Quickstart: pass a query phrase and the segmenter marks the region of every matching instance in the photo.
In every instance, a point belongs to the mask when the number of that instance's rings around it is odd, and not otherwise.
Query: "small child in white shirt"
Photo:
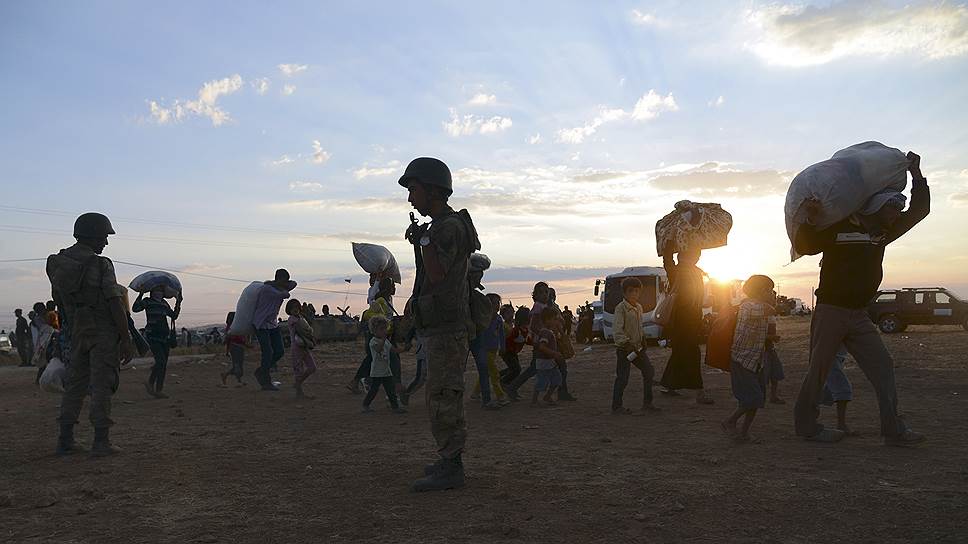
[[[400,353],[404,350],[395,346],[387,339],[388,331],[388,320],[382,315],[371,317],[368,323],[370,332],[373,336],[370,341],[370,349],[372,356],[370,374],[371,384],[366,396],[363,401],[363,412],[368,413],[373,411],[370,405],[382,385],[394,413],[406,413],[407,409],[400,407],[396,393],[396,385],[390,364],[390,352]]]

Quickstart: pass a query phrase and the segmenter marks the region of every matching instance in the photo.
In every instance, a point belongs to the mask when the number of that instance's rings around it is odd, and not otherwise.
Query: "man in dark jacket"
[[[909,429],[897,413],[897,398],[893,360],[865,309],[878,290],[883,277],[883,259],[886,246],[906,233],[929,214],[930,196],[926,180],[919,169],[920,157],[909,151],[909,170],[913,179],[911,206],[903,213],[905,198],[900,192],[887,191],[874,195],[860,212],[823,230],[815,229],[812,224],[819,211],[819,202],[807,201],[808,223],[799,228],[794,248],[801,254],[812,255],[823,253],[816,307],[811,324],[810,366],[799,393],[795,408],[795,427],[798,435],[814,441],[835,442],[843,438],[843,432],[824,428],[817,420],[822,391],[828,372],[841,344],[847,348],[874,387],[877,395],[881,422],[881,433],[886,444],[903,446],[919,444],[925,440],[924,436]]]

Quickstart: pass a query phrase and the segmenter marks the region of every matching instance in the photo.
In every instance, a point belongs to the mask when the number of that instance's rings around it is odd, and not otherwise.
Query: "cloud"
[[[313,140],[312,144],[313,152],[312,156],[310,160],[316,164],[322,164],[326,162],[330,159],[331,154],[323,149],[319,140]]]
[[[401,162],[397,160],[394,160],[389,162],[386,166],[380,167],[370,167],[365,165],[353,171],[353,175],[358,181],[369,177],[377,177],[391,175],[399,172]]]
[[[291,77],[308,69],[308,65],[302,64],[279,64],[278,68],[283,75],[287,77]]]
[[[190,263],[177,268],[185,272],[198,273],[206,273],[210,274],[218,272],[224,272],[232,269],[232,266],[227,264]]]
[[[539,144],[542,142],[542,138],[540,133],[537,133],[533,135],[528,137],[526,141],[531,145],[534,145]]]
[[[469,101],[468,99],[467,105],[472,106],[483,106],[495,104],[497,101],[495,94],[477,93]]]
[[[618,108],[601,107],[597,115],[589,122],[581,126],[558,130],[556,137],[557,141],[565,143],[576,144],[582,143],[586,138],[595,134],[600,127],[608,123],[629,119],[636,121],[648,121],[658,117],[660,113],[678,111],[678,106],[672,93],[662,96],[651,89],[638,99],[631,112]]]
[[[280,158],[271,162],[272,166],[278,166],[287,164],[295,162],[293,158],[288,155],[282,155]]]
[[[288,96],[292,95],[295,91],[297,86],[289,84],[285,84],[283,87],[282,91],[281,91],[284,96]]]
[[[271,81],[267,78],[260,78],[250,81],[250,84],[258,95],[265,95],[269,88]]]
[[[636,103],[631,115],[631,119],[640,121],[653,119],[658,116],[661,112],[671,112],[678,111],[678,106],[671,92],[664,97],[650,89],[648,93],[640,98]]]
[[[403,240],[403,233],[386,234],[367,232],[344,232],[332,234],[316,235],[312,237],[340,241],[360,242],[375,243],[380,243],[399,242]]]
[[[441,123],[446,133],[453,137],[476,134],[488,134],[502,132],[512,126],[512,121],[509,117],[495,116],[488,118],[471,114],[459,115],[455,108],[450,108],[450,120]]]
[[[754,37],[745,46],[768,63],[795,67],[822,64],[846,57],[857,56],[885,56],[907,54],[929,59],[937,59],[968,54],[968,7],[952,3],[936,2],[907,5],[896,8],[883,2],[871,0],[848,0],[825,6],[769,5],[752,9],[746,15],[753,28]]]
[[[240,75],[236,74],[219,80],[208,81],[199,89],[196,100],[175,100],[171,105],[166,106],[156,101],[148,101],[149,107],[150,119],[158,124],[167,124],[180,122],[189,116],[208,117],[214,126],[220,126],[232,120],[229,113],[221,109],[218,104],[219,98],[236,92],[242,87],[243,81]]]
[[[709,100],[711,101],[707,102],[707,106],[713,108],[718,108],[722,106],[725,102],[725,98],[721,95],[720,96],[714,100]]]
[[[637,9],[633,9],[630,14],[631,21],[635,24],[645,26],[661,26],[662,22],[653,14],[643,12]]]
[[[790,177],[785,173],[774,170],[758,170],[748,171],[733,169],[726,165],[714,162],[711,162],[679,171],[674,171],[660,174],[651,179],[650,185],[658,189],[670,191],[682,191],[700,195],[755,197],[782,194],[786,191]]]
[[[323,185],[318,182],[299,181],[289,182],[289,190],[296,192],[317,192],[323,190]]]
[[[628,176],[628,172],[623,172],[603,171],[599,172],[593,171],[588,172],[590,173],[574,175],[571,179],[576,182],[580,182],[591,183],[607,181],[624,178],[624,177]]]
[[[956,193],[950,195],[948,199],[951,204],[956,207],[968,207],[968,192],[962,192]]]

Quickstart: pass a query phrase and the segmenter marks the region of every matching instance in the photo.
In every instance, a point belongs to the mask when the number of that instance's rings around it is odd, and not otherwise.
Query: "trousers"
[[[456,458],[464,450],[467,437],[467,427],[464,411],[464,376],[469,348],[466,331],[459,331],[428,336],[421,336],[421,341],[426,353],[427,363],[427,374],[426,397],[432,433],[436,442],[439,455],[446,459]]]
[[[91,395],[90,412],[90,421],[95,428],[105,428],[114,424],[111,418],[111,398],[119,384],[120,354],[120,336],[115,332],[103,332],[72,337],[71,362],[65,378],[59,420],[60,425],[72,425],[77,423],[85,398],[90,390]]]
[[[261,363],[255,374],[260,384],[264,385],[270,381],[270,368],[278,362],[283,357],[285,352],[281,333],[277,327],[270,329],[256,329],[256,335],[260,346],[261,354]]]
[[[616,348],[616,377],[613,387],[612,410],[622,408],[624,391],[629,382],[631,366],[635,366],[641,373],[643,381],[643,405],[647,406],[653,403],[653,389],[654,369],[644,349],[640,352],[636,359],[630,362],[627,358],[631,350]]]
[[[170,349],[166,339],[162,340],[156,339],[149,339],[149,346],[155,361],[151,369],[148,381],[150,385],[154,386],[155,390],[160,392],[163,388],[166,375],[167,364],[169,357]]]
[[[908,428],[896,412],[898,404],[893,360],[875,326],[864,309],[852,309],[826,304],[818,304],[812,317],[811,328],[809,368],[800,389],[794,409],[796,435],[805,437],[814,435],[822,430],[823,426],[817,422],[823,389],[830,369],[842,344],[853,357],[875,390],[878,403],[882,435],[892,437],[903,433]]]

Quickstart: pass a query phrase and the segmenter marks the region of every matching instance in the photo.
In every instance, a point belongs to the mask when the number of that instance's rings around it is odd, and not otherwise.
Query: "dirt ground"
[[[704,376],[717,404],[700,407],[689,397],[656,396],[661,415],[612,417],[608,411],[615,363],[612,346],[597,345],[571,362],[569,381],[579,401],[554,408],[531,408],[525,401],[496,412],[482,412],[477,402],[467,401],[470,438],[465,460],[469,482],[463,490],[417,495],[407,489],[434,452],[422,396],[411,401],[410,414],[392,415],[380,396],[374,414],[360,414],[360,399],[343,388],[361,356],[358,344],[325,344],[314,352],[321,368],[306,387],[315,400],[295,400],[287,358],[281,364],[282,392],[260,393],[253,387],[220,387],[218,375],[226,360],[221,355],[179,356],[169,364],[168,400],[148,399],[142,387],[150,363],[140,359],[122,373],[122,387],[115,397],[113,439],[125,452],[109,459],[53,456],[59,398],[33,388],[31,368],[0,367],[0,538],[2,542],[469,542],[853,542],[968,541],[968,332],[953,328],[918,327],[885,339],[895,356],[901,408],[911,424],[930,438],[917,449],[887,448],[880,443],[874,393],[854,364],[847,368],[856,390],[849,417],[862,436],[834,445],[807,444],[792,434],[792,398],[805,371],[808,319],[781,320],[780,356],[786,364],[785,405],[769,405],[752,427],[759,444],[735,445],[718,430],[718,423],[733,407],[727,375],[716,372]],[[641,394],[642,382],[634,371],[625,404],[633,407]],[[650,355],[660,375],[669,351],[650,347]],[[85,415],[77,429],[80,440],[89,444],[92,434]],[[405,379],[413,373],[413,356],[404,355]],[[257,353],[249,353],[247,371],[254,369]],[[835,414],[827,409],[823,421],[832,422]]]

